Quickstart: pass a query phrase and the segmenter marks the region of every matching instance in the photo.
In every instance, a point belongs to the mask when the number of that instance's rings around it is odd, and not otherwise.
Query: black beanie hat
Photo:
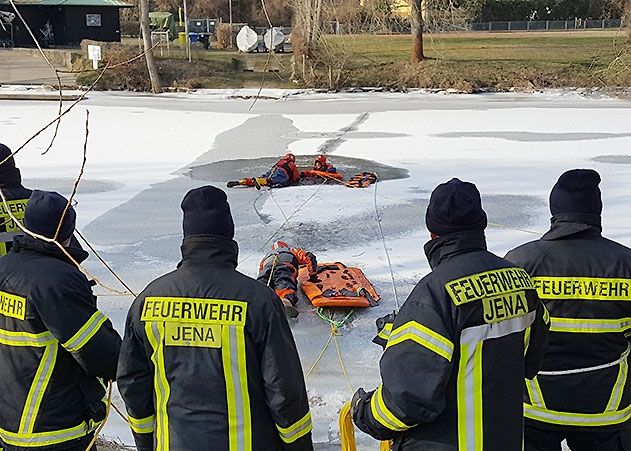
[[[432,192],[426,214],[426,224],[429,231],[439,236],[465,231],[476,230],[484,230],[487,225],[487,216],[482,207],[480,193],[474,184],[454,178],[448,182],[438,185]]]
[[[183,226],[184,237],[195,235],[214,235],[226,237],[232,239],[234,236],[234,225],[229,205],[227,201],[227,197],[224,191],[213,186],[205,186],[188,191],[180,205],[184,213]]]
[[[65,197],[55,192],[51,192],[34,190],[30,198],[25,211],[25,224],[26,228],[35,233],[53,239],[56,232],[63,213],[68,201]],[[57,238],[57,242],[62,243],[72,236],[75,229],[76,219],[76,214],[74,209],[70,207],[65,214],[64,219]]]
[[[601,192],[599,188],[599,184],[601,180],[600,175],[595,170],[589,169],[573,169],[562,174],[553,188],[550,195],[550,210],[553,216],[565,213],[583,214],[600,216],[602,212],[602,207]]]
[[[0,186],[4,186],[7,187],[19,185],[21,184],[21,175],[19,169],[16,168],[14,159],[11,150],[5,145],[0,143],[0,164],[9,157],[10,157],[7,161],[0,165]]]

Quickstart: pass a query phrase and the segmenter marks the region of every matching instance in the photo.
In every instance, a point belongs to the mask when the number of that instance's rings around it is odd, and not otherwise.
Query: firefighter
[[[8,207],[17,219],[23,222],[25,209],[32,191],[23,186],[19,169],[15,166],[15,162],[10,149],[5,144],[0,144],[0,177],[0,188],[6,199],[8,205],[0,204],[0,257],[6,255],[12,246],[13,237],[20,232],[18,225],[14,222],[6,211]]]
[[[134,301],[128,314],[118,371],[118,387],[127,407],[130,425],[139,451],[198,450],[253,451],[312,450],[311,432],[312,424],[301,365],[291,331],[278,298],[271,289],[236,271],[238,247],[234,239],[234,226],[226,194],[218,188],[205,186],[189,191],[182,201],[184,238],[182,246],[182,260],[176,270],[153,281]]]
[[[337,173],[337,169],[331,164],[327,162],[327,159],[325,155],[321,154],[316,157],[314,161],[313,170],[325,172],[330,173]]]
[[[359,388],[352,400],[352,412],[355,423],[361,430],[380,440],[394,439],[393,450],[521,451],[523,430],[522,391],[524,377],[533,377],[537,372],[547,336],[546,312],[526,271],[487,251],[484,231],[487,221],[478,190],[473,184],[453,179],[433,190],[426,214],[426,223],[432,239],[424,246],[432,271],[418,283],[396,316],[380,364],[382,382],[375,391],[367,393]]]
[[[309,275],[312,280],[316,277],[318,268],[316,257],[310,252],[299,248],[291,248],[286,242],[278,241],[272,245],[272,252],[265,257],[259,264],[259,270],[257,280],[268,285],[273,289],[281,300],[285,309],[287,316],[294,318],[298,316],[298,311],[295,306],[298,300],[297,296],[298,274],[299,269],[302,265],[306,267]]]
[[[55,245],[30,236],[17,235],[9,253],[0,260],[0,445],[5,451],[44,450],[84,451],[92,439],[94,431],[104,419],[106,411],[104,382],[115,379],[121,339],[106,316],[98,310],[90,282],[68,257]],[[78,263],[84,261],[89,255],[81,249],[70,246],[76,215],[72,207],[63,215],[68,201],[57,193],[35,190],[25,211],[25,226],[34,233],[49,238],[57,236],[57,240]]]
[[[262,175],[263,183],[264,185],[272,187],[284,187],[297,182],[300,180],[300,172],[295,163],[295,157],[292,153],[288,153],[273,166],[269,171]],[[260,179],[254,179],[256,183],[261,183]]]
[[[529,271],[541,299],[551,314],[550,344],[539,374],[531,381],[526,381],[525,404],[525,449],[532,451],[560,450],[564,438],[573,451],[614,451],[631,450],[629,435],[631,412],[631,389],[628,378],[631,302],[631,249],[602,237],[600,177],[596,171],[575,169],[561,175],[550,194],[551,228],[541,239],[523,245],[508,253],[505,258]]]

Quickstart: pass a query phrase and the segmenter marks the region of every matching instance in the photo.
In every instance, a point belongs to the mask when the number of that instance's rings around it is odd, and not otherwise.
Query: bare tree
[[[413,46],[411,56],[412,63],[419,63],[425,59],[423,43],[423,32],[424,26],[423,9],[425,6],[425,0],[411,0],[411,29],[413,40]]]
[[[151,35],[149,25],[149,0],[140,0],[139,4],[140,8],[140,23],[142,34],[146,61],[151,83],[152,93],[158,93],[162,92],[162,86],[156,64],[152,49]]]
[[[322,0],[292,0],[293,16],[292,45],[293,54],[292,57],[292,79],[297,82],[298,78],[296,71],[296,65],[300,64],[302,68],[300,78],[304,81],[313,74],[312,58],[320,41],[322,31],[321,28]]]

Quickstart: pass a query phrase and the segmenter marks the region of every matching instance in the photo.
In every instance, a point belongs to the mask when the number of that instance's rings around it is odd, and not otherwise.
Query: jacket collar
[[[541,239],[546,241],[555,240],[577,235],[600,237],[602,232],[601,217],[596,215],[576,214],[568,213],[552,216],[551,223],[551,228],[547,233],[543,235]]]
[[[63,253],[56,244],[49,243],[29,236],[19,235],[14,238],[13,246],[11,250],[17,253],[27,250],[33,251],[44,255],[58,259],[70,264],[75,264]],[[71,246],[66,248],[66,251],[71,255],[73,259],[80,263],[84,261],[88,258],[89,254],[81,248],[77,241],[74,238],[71,242]]]
[[[17,188],[22,187],[21,173],[18,168],[12,167],[5,167],[7,164],[0,166],[0,189]]]
[[[424,246],[425,253],[432,269],[436,267],[444,261],[454,256],[470,252],[487,250],[485,236],[483,231],[468,231],[457,233],[449,234],[427,242]]]
[[[236,269],[238,262],[238,244],[233,240],[225,237],[213,235],[195,235],[184,238],[181,248],[182,256],[182,260],[178,263],[178,267],[226,267],[232,269]]]

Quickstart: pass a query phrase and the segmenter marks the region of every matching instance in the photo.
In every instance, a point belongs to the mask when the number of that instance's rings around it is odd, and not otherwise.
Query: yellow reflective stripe
[[[392,331],[393,325],[392,323],[386,323],[384,327],[377,335],[377,337],[381,338],[387,341],[388,340],[390,336]]]
[[[543,314],[543,319],[545,323],[545,324],[550,325],[551,321],[551,318],[548,309],[542,303],[544,313]]]
[[[5,242],[0,242],[0,257],[1,257],[7,254],[7,247]],[[1,447],[0,449],[1,451]]]
[[[463,343],[461,346],[461,352],[457,377],[457,389],[458,433],[458,438],[459,450],[467,450],[467,391],[466,380],[467,363],[469,352],[469,344]]]
[[[5,444],[14,446],[27,447],[39,447],[58,444],[83,437],[90,431],[87,422],[83,422],[77,426],[71,428],[55,431],[51,431],[25,434],[12,432],[0,428],[0,438]]]
[[[591,300],[614,301],[631,301],[631,279],[584,277],[562,277],[541,276],[532,278],[540,299],[561,300]]]
[[[154,365],[154,388],[156,396],[156,438],[155,451],[167,451],[170,449],[169,436],[169,427],[168,412],[167,408],[170,395],[170,387],[166,375],[164,356],[164,323],[152,322],[147,322],[145,325],[145,330],[153,351],[151,359]]]
[[[526,379],[526,387],[528,392],[529,398],[533,406],[545,409],[546,407],[544,397],[538,380],[536,376],[531,380]]]
[[[131,429],[135,432],[139,434],[143,434],[150,433],[154,432],[155,428],[155,424],[156,416],[154,415],[147,417],[139,419],[135,418],[130,415],[128,415],[129,424]]]
[[[552,317],[550,331],[555,332],[582,333],[620,333],[631,329],[631,318],[609,319],[588,319],[570,318]]]
[[[484,342],[480,342],[476,344],[476,348],[474,356],[473,379],[473,384],[474,390],[473,394],[474,406],[475,451],[483,451],[483,396],[482,389],[483,385],[482,376],[482,347]]]
[[[471,345],[465,342],[461,344],[461,353],[457,378],[458,422],[458,437],[459,449],[473,451],[483,451],[483,427],[482,374],[482,358],[483,340]]]
[[[44,351],[43,355],[28,393],[23,412],[20,420],[19,431],[20,434],[29,434],[33,432],[35,423],[44,394],[49,383],[55,366],[57,355],[58,345],[55,343],[47,346]]]
[[[231,348],[232,348],[231,339],[230,328],[222,326],[222,359],[226,389],[228,413],[229,449],[231,451],[235,451],[238,449],[237,444],[237,420],[236,407],[235,390],[231,367],[232,367],[232,363]]]
[[[49,345],[57,342],[51,332],[47,332],[36,334],[21,332],[16,332],[0,329],[0,344],[11,346],[45,347]]]
[[[241,399],[243,416],[241,420],[243,431],[244,451],[250,451],[252,448],[251,412],[248,382],[247,362],[245,342],[245,335],[244,326],[231,326],[236,331],[237,343],[238,369],[238,373],[240,384]]]
[[[525,330],[524,337],[524,355],[526,355],[530,342],[531,331],[531,327],[527,327]]]
[[[286,428],[276,425],[280,436],[283,442],[290,444],[296,441],[307,434],[312,431],[312,422],[311,413],[307,412],[305,416],[292,425]]]
[[[587,414],[564,412],[554,411],[533,406],[526,403],[524,405],[524,416],[527,418],[547,423],[568,426],[605,426],[619,424],[631,419],[631,404],[620,411],[594,414]]]
[[[407,425],[396,417],[388,408],[385,403],[382,392],[383,388],[381,384],[371,398],[371,411],[374,418],[383,426],[391,430],[400,432],[407,430],[413,427]]]
[[[450,362],[452,358],[454,346],[452,342],[438,333],[415,321],[410,321],[392,331],[387,344],[386,349],[409,340],[421,345],[443,357]]]
[[[622,398],[628,375],[628,358],[621,359],[618,375],[615,383],[609,400],[606,408],[606,412],[612,412],[618,410]]]
[[[67,341],[62,346],[70,352],[74,352],[79,350],[96,334],[103,323],[108,319],[104,314],[97,310],[79,330]]]

